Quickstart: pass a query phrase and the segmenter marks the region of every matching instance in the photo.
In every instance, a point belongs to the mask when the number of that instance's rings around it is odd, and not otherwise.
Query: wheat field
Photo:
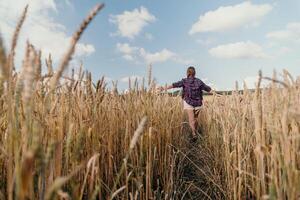
[[[282,73],[284,80],[278,82],[276,72],[272,78],[264,78],[274,82],[264,89],[259,88],[259,81],[255,93],[251,93],[245,88],[242,95],[235,93],[231,96],[212,99],[207,105],[201,121],[205,131],[208,135],[210,144],[215,149],[218,156],[223,167],[221,173],[226,175],[226,182],[229,199],[299,199],[299,182],[300,178],[299,173],[299,149],[300,115],[299,104],[300,102],[299,79],[297,81],[286,71]]]
[[[68,76],[64,73],[75,49],[75,45],[90,22],[103,7],[102,3],[93,9],[74,34],[69,48],[58,66],[53,66],[51,56],[46,59],[45,64],[41,59],[41,52],[28,42],[22,66],[15,68],[14,61],[15,50],[22,25],[26,17],[27,7],[17,24],[10,49],[6,50],[1,39],[0,44],[0,65],[1,69],[0,92],[0,199],[176,199],[300,199],[300,160],[299,156],[300,144],[300,83],[291,76],[287,71],[283,71],[283,80],[279,79],[275,72],[272,78],[264,77],[260,72],[256,91],[245,89],[241,92],[237,90],[230,95],[214,95],[206,99],[198,119],[201,136],[195,144],[189,140],[190,131],[186,124],[180,96],[172,96],[165,92],[158,94],[149,68],[148,77],[141,85],[136,81],[129,81],[129,93],[123,94],[114,89],[108,90],[104,78],[97,81],[92,80],[91,73],[82,70],[74,71]],[[264,78],[270,81],[269,87],[261,88],[259,84]],[[47,72],[41,72],[44,64],[47,68]]]

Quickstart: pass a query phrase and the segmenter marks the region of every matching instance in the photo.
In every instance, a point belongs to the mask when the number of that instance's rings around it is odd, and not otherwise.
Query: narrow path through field
[[[190,132],[187,127],[184,126],[182,132],[185,141],[185,145],[183,149],[180,149],[180,151],[184,157],[181,164],[183,165],[182,176],[182,181],[184,182],[186,189],[182,196],[182,199],[220,199],[226,199],[225,193],[219,184],[219,176],[218,172],[215,168],[214,158],[212,150],[207,147],[206,143],[206,139],[205,134],[200,131],[201,136],[194,142],[190,137]]]

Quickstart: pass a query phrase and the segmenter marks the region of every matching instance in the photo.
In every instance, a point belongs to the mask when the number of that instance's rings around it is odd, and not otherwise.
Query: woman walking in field
[[[176,82],[171,85],[164,87],[159,88],[162,90],[166,90],[174,88],[183,88],[182,94],[183,102],[183,108],[186,112],[188,114],[189,124],[192,131],[193,138],[197,138],[196,131],[196,120],[198,116],[200,109],[202,105],[203,95],[202,91],[210,92],[211,88],[204,83],[204,82],[199,79],[195,77],[196,72],[194,67],[190,66],[192,67],[188,67],[187,72],[187,78],[184,78],[180,81]]]

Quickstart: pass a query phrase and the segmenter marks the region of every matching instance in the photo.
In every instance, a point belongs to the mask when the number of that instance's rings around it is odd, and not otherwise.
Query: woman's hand
[[[160,86],[156,88],[156,90],[158,93],[162,93],[162,92],[166,91],[166,88],[162,86]]]
[[[166,89],[162,86],[158,86],[160,87],[157,87],[157,91],[161,92]]]
[[[216,92],[218,91],[213,90],[212,89],[210,93],[212,93],[212,94],[217,96],[221,96],[223,95]]]

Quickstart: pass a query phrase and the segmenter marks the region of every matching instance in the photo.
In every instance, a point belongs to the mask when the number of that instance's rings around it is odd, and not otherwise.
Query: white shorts
[[[184,99],[183,101],[183,109],[186,110],[200,110],[201,108],[201,106],[193,107],[193,106],[188,104]]]

